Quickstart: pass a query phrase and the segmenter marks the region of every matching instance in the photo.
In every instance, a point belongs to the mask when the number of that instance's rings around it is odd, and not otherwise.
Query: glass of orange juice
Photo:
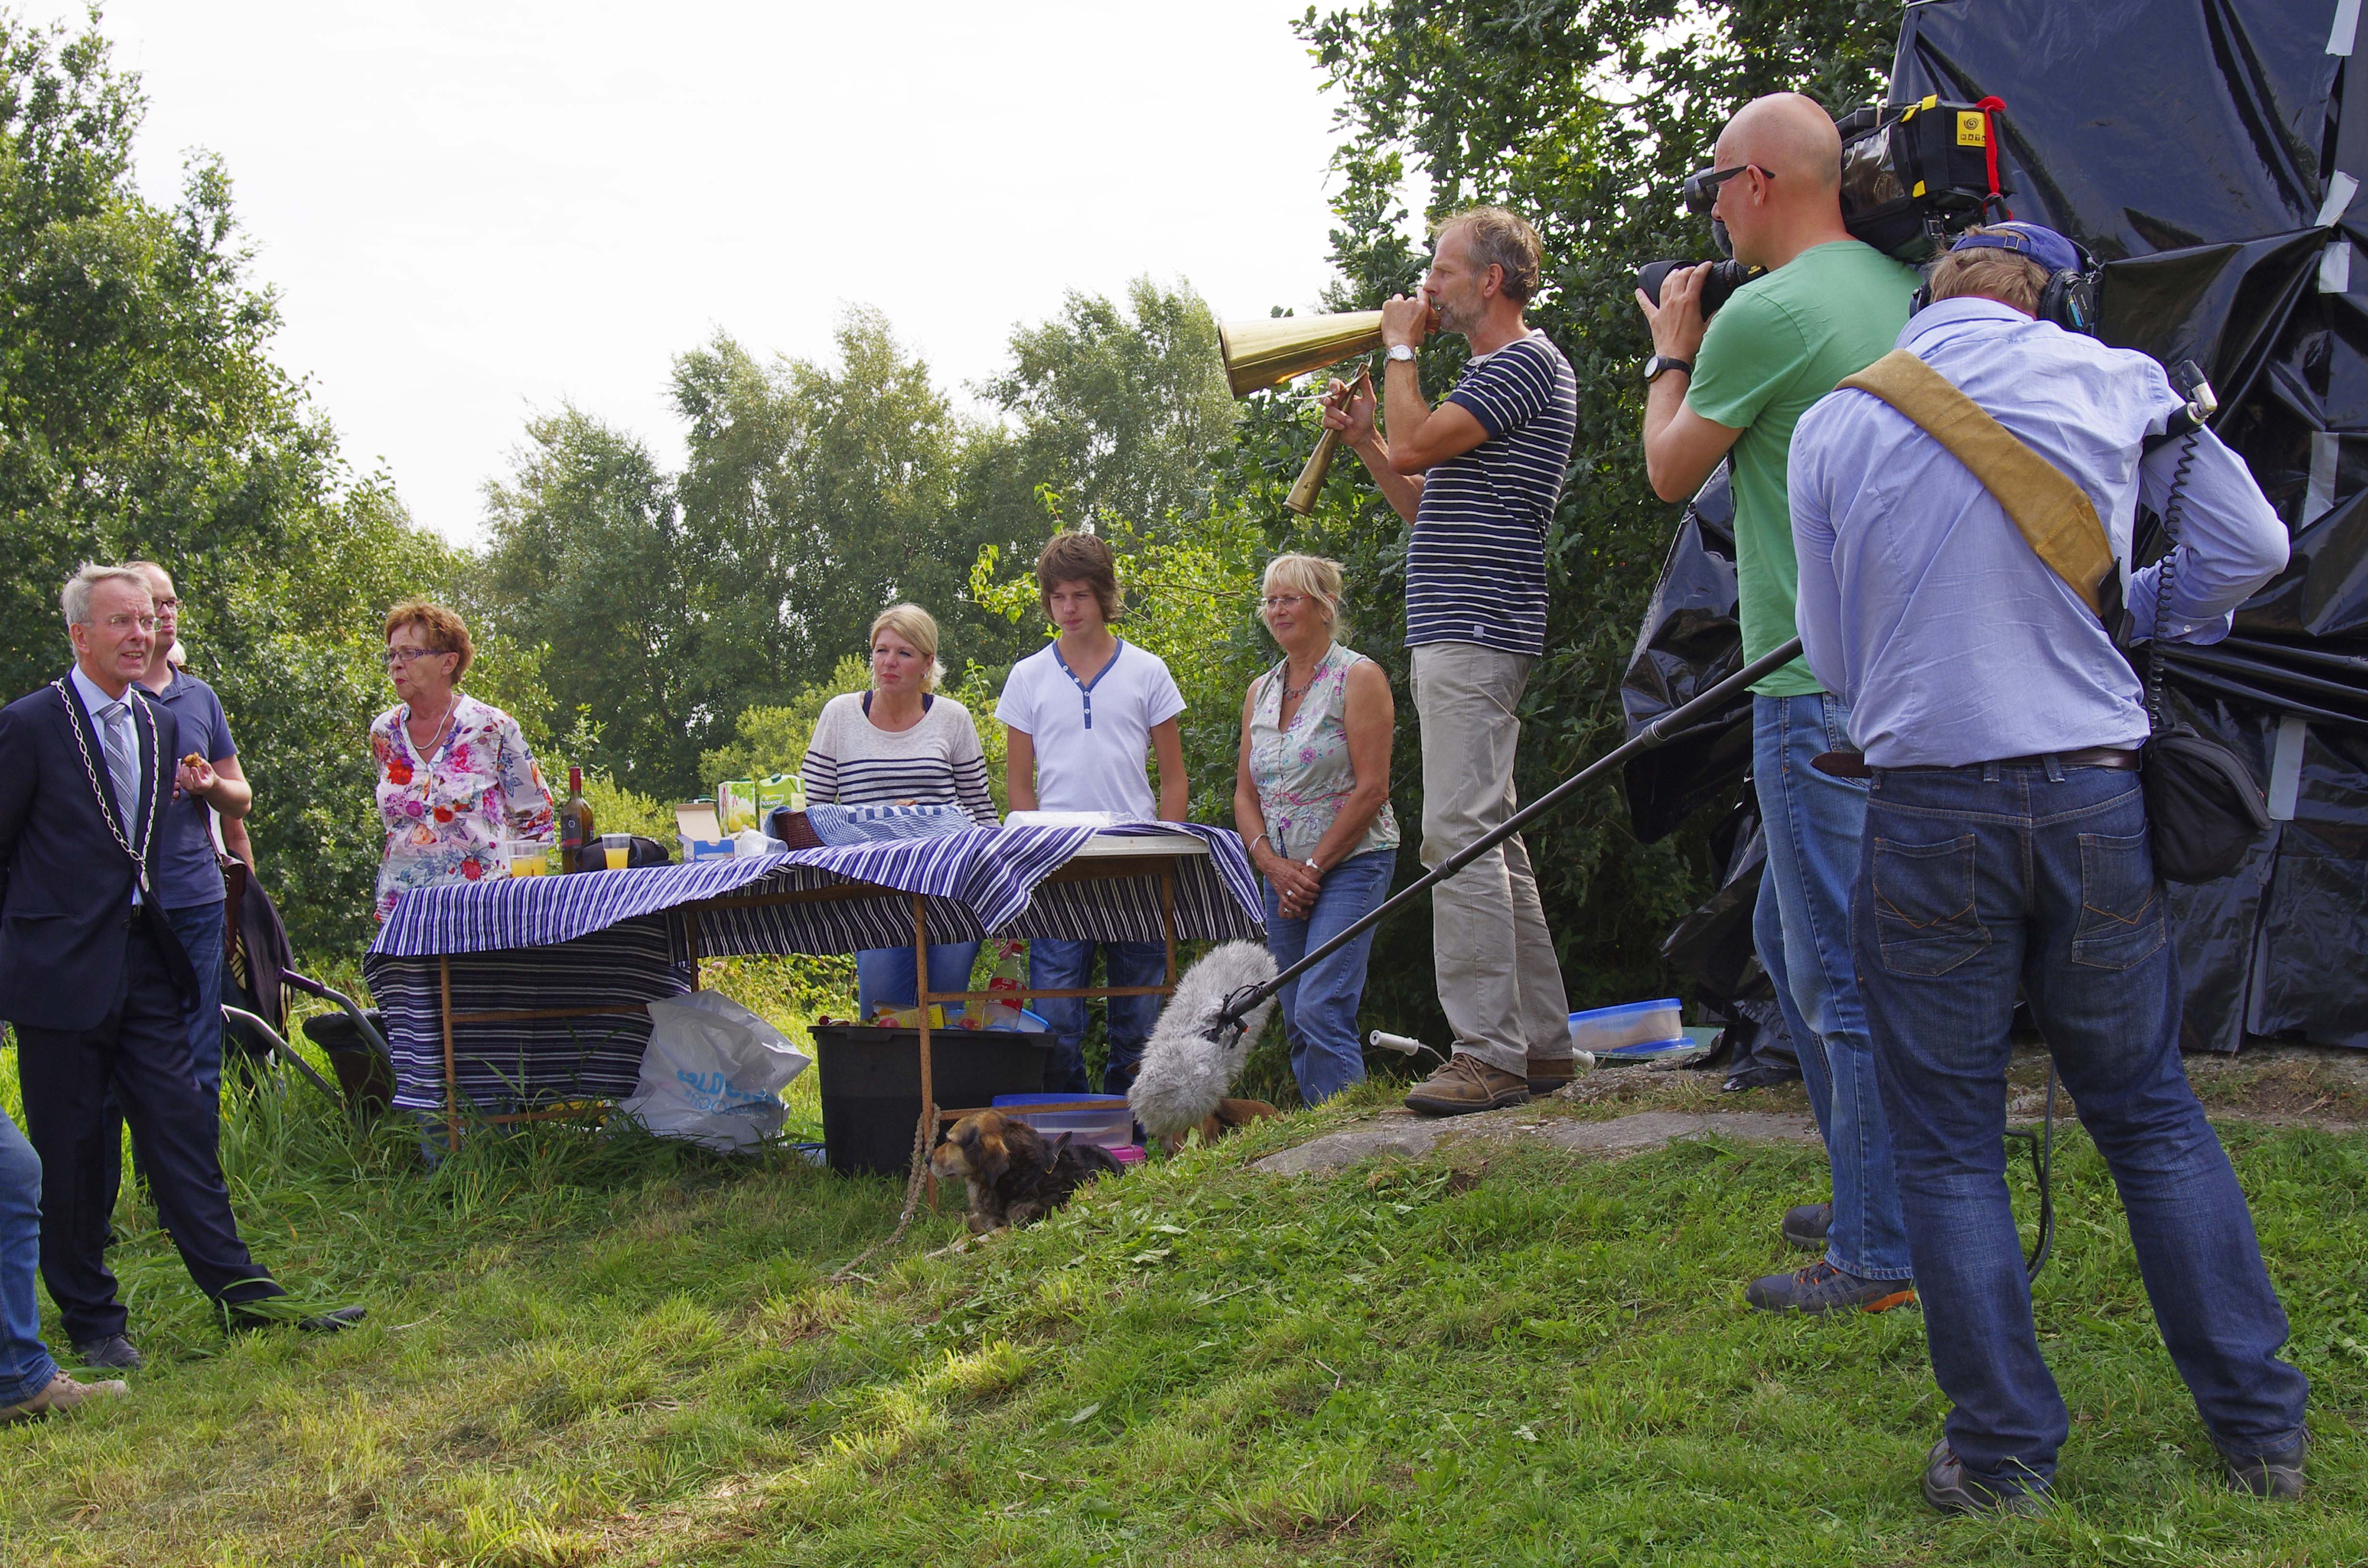
[[[606,866],[609,870],[628,869],[631,851],[631,835],[623,834],[605,834],[600,836]]]
[[[538,840],[509,840],[505,846],[508,856],[509,874],[512,878],[545,876],[551,873],[552,846]]]

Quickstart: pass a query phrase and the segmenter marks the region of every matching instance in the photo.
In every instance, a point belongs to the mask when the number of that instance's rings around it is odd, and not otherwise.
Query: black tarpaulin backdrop
[[[2169,889],[2186,989],[2186,1047],[2234,1051],[2249,1033],[2368,1050],[2368,70],[2351,69],[2359,6],[2349,0],[1932,0],[1905,12],[1892,99],[2000,97],[2007,105],[2001,171],[2014,214],[2070,233],[2105,262],[2100,335],[2106,342],[2203,364],[2222,399],[2216,431],[2243,456],[2294,534],[2291,566],[2238,611],[2235,633],[2218,645],[2165,650],[2174,699],[2194,722],[2237,747],[2268,790],[2276,824],[2244,869],[2219,883]],[[1722,470],[1687,508],[1622,687],[1631,733],[1739,666],[1730,503]],[[1635,832],[1650,842],[1706,804],[1736,802],[1748,761],[1748,705],[1630,763],[1624,778]],[[2159,547],[2143,519],[2136,554],[2148,561]]]

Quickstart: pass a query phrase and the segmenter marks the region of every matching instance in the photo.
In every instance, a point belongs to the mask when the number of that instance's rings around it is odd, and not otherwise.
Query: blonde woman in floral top
[[[459,616],[440,606],[414,599],[393,607],[385,621],[387,670],[402,701],[372,722],[371,746],[379,772],[375,799],[388,835],[377,881],[376,916],[382,923],[404,892],[502,874],[501,843],[507,838],[549,839],[554,829],[553,801],[543,777],[512,717],[456,689],[474,657],[469,632]]]
[[[1252,685],[1246,698],[1235,805],[1237,828],[1265,883],[1269,946],[1278,964],[1286,968],[1374,908],[1387,895],[1401,837],[1387,799],[1395,713],[1390,684],[1377,665],[1335,642],[1343,577],[1335,562],[1295,553],[1272,560],[1264,574],[1262,617],[1285,657]],[[1364,1079],[1357,1021],[1371,942],[1370,930],[1283,988],[1281,1000],[1295,1076],[1304,1100],[1314,1105]]]

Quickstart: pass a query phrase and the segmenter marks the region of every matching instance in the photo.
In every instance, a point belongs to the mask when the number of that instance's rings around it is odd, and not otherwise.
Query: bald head
[[[1840,140],[1831,117],[1814,99],[1797,93],[1779,93],[1757,98],[1739,110],[1718,139],[1715,158],[1721,167],[1750,163],[1776,174],[1780,189],[1788,183],[1803,193],[1838,189],[1839,181]]]
[[[1831,118],[1813,98],[1786,92],[1757,98],[1738,111],[1720,137],[1713,156],[1717,168],[1739,171],[1721,186],[1712,214],[1726,229],[1735,257],[1748,266],[1773,268],[1783,266],[1806,248],[1850,238],[1841,217],[1839,182],[1840,140]]]

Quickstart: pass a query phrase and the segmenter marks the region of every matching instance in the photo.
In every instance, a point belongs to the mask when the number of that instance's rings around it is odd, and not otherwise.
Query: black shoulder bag
[[[2172,715],[2164,686],[2162,644],[2179,546],[2178,529],[2187,474],[2193,461],[2195,433],[2181,436],[2182,450],[2161,518],[2166,539],[2156,584],[2154,635],[2147,642],[2145,671],[2146,702],[2152,733],[2143,754],[2141,776],[2146,804],[2154,863],[2163,877],[2182,883],[2209,882],[2235,873],[2271,824],[2263,794],[2245,763],[2229,747]]]

